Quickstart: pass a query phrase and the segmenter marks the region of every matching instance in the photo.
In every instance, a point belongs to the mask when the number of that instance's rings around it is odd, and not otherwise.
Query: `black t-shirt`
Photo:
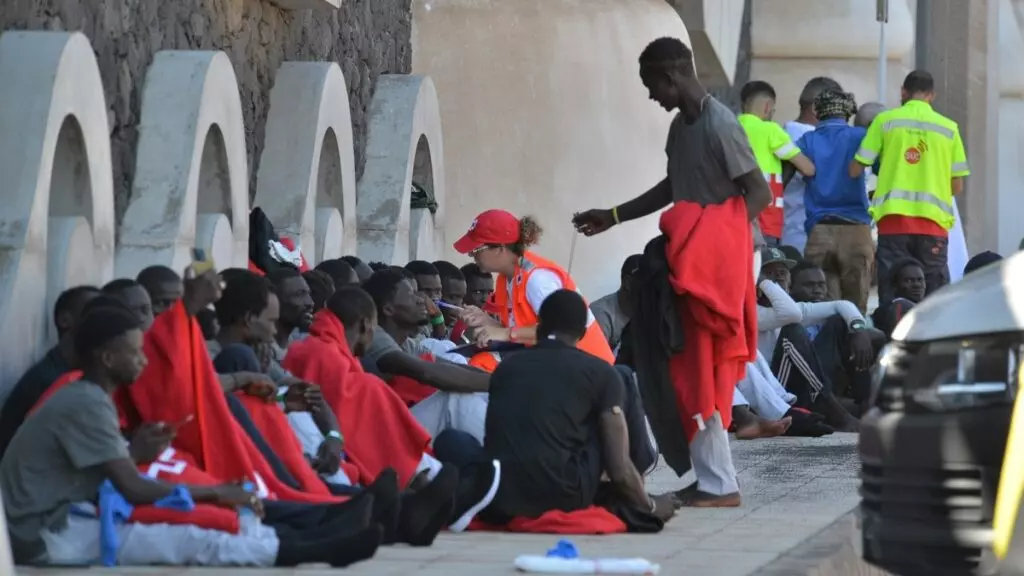
[[[592,505],[603,468],[598,416],[614,407],[623,405],[624,391],[622,380],[614,368],[601,359],[560,342],[546,340],[529,349],[507,356],[491,376],[486,426],[485,449],[488,456],[500,460],[502,465],[502,480],[492,508],[508,516],[536,517],[552,509],[571,511]]]
[[[56,345],[41,359],[26,372],[17,383],[4,403],[0,416],[0,457],[5,452],[15,433],[25,420],[29,412],[55,381],[62,375],[71,370],[70,365],[65,361]]]

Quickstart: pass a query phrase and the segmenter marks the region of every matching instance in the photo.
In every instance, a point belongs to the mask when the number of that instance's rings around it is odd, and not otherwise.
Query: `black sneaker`
[[[453,516],[455,520],[449,524],[449,530],[453,532],[461,532],[466,530],[475,516],[492,503],[497,493],[500,482],[501,466],[499,460],[493,460],[491,466],[481,465],[476,473],[466,478],[460,484],[456,497],[455,511]]]

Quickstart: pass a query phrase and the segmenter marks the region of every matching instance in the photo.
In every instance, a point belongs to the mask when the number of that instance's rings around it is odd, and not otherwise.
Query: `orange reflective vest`
[[[526,297],[526,288],[530,275],[538,269],[545,269],[557,273],[564,289],[577,290],[575,283],[565,270],[556,264],[527,251],[516,270],[509,294],[509,280],[503,275],[499,274],[496,283],[496,290],[492,297],[503,325],[510,326],[510,319],[515,318],[515,327],[526,327],[537,326],[538,316]],[[605,360],[614,365],[615,358],[606,337],[598,323],[594,320],[588,327],[584,336],[577,345],[579,349]]]

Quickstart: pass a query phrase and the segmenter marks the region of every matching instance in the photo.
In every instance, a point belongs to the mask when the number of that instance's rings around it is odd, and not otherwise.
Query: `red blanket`
[[[684,350],[670,360],[670,369],[685,430],[690,441],[699,429],[698,417],[707,422],[717,410],[726,429],[731,423],[731,406],[736,384],[744,375],[746,363],[755,360],[757,347],[756,296],[751,276],[753,267],[752,239],[744,198],[735,197],[719,205],[700,206],[694,203],[679,202],[661,215],[660,228],[667,238],[666,257],[671,269],[670,282],[682,299],[680,309],[686,340]]]
[[[304,492],[292,489],[278,480],[269,465],[230,412],[197,323],[186,312],[180,301],[157,318],[145,339],[145,348],[148,364],[136,382],[128,388],[128,397],[143,422],[179,422],[192,414],[194,421],[180,428],[173,445],[194,458],[197,466],[215,478],[230,481],[246,478],[267,488],[268,496],[296,502],[336,502],[342,500],[320,492]],[[278,453],[282,457],[295,457]]]
[[[408,485],[430,442],[430,436],[409,411],[407,406],[391,388],[378,377],[364,372],[360,363],[351,352],[341,323],[330,311],[322,310],[315,316],[308,338],[291,344],[282,366],[300,379],[319,384],[325,399],[335,411],[345,438],[347,459],[360,471],[358,477],[351,480],[363,483],[370,483],[386,468],[391,467],[398,473],[400,485]]]
[[[624,522],[604,508],[593,506],[585,509],[568,512],[557,510],[549,511],[537,518],[516,518],[504,526],[495,526],[476,521],[470,523],[470,530],[515,532],[520,533],[567,534],[578,535],[596,535],[626,533],[627,528]]]
[[[330,497],[330,491],[306,459],[300,441],[293,431],[286,415],[276,403],[269,403],[261,399],[238,392],[237,397],[246,409],[253,423],[259,431],[270,448],[281,461],[290,474],[295,478],[304,492]]]

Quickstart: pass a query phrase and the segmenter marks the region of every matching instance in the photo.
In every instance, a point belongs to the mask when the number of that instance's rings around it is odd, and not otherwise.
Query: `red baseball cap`
[[[481,247],[490,244],[502,245],[516,243],[520,238],[520,223],[518,218],[509,212],[497,209],[492,209],[479,214],[472,223],[467,233],[454,243],[453,248],[461,254],[468,254]]]

